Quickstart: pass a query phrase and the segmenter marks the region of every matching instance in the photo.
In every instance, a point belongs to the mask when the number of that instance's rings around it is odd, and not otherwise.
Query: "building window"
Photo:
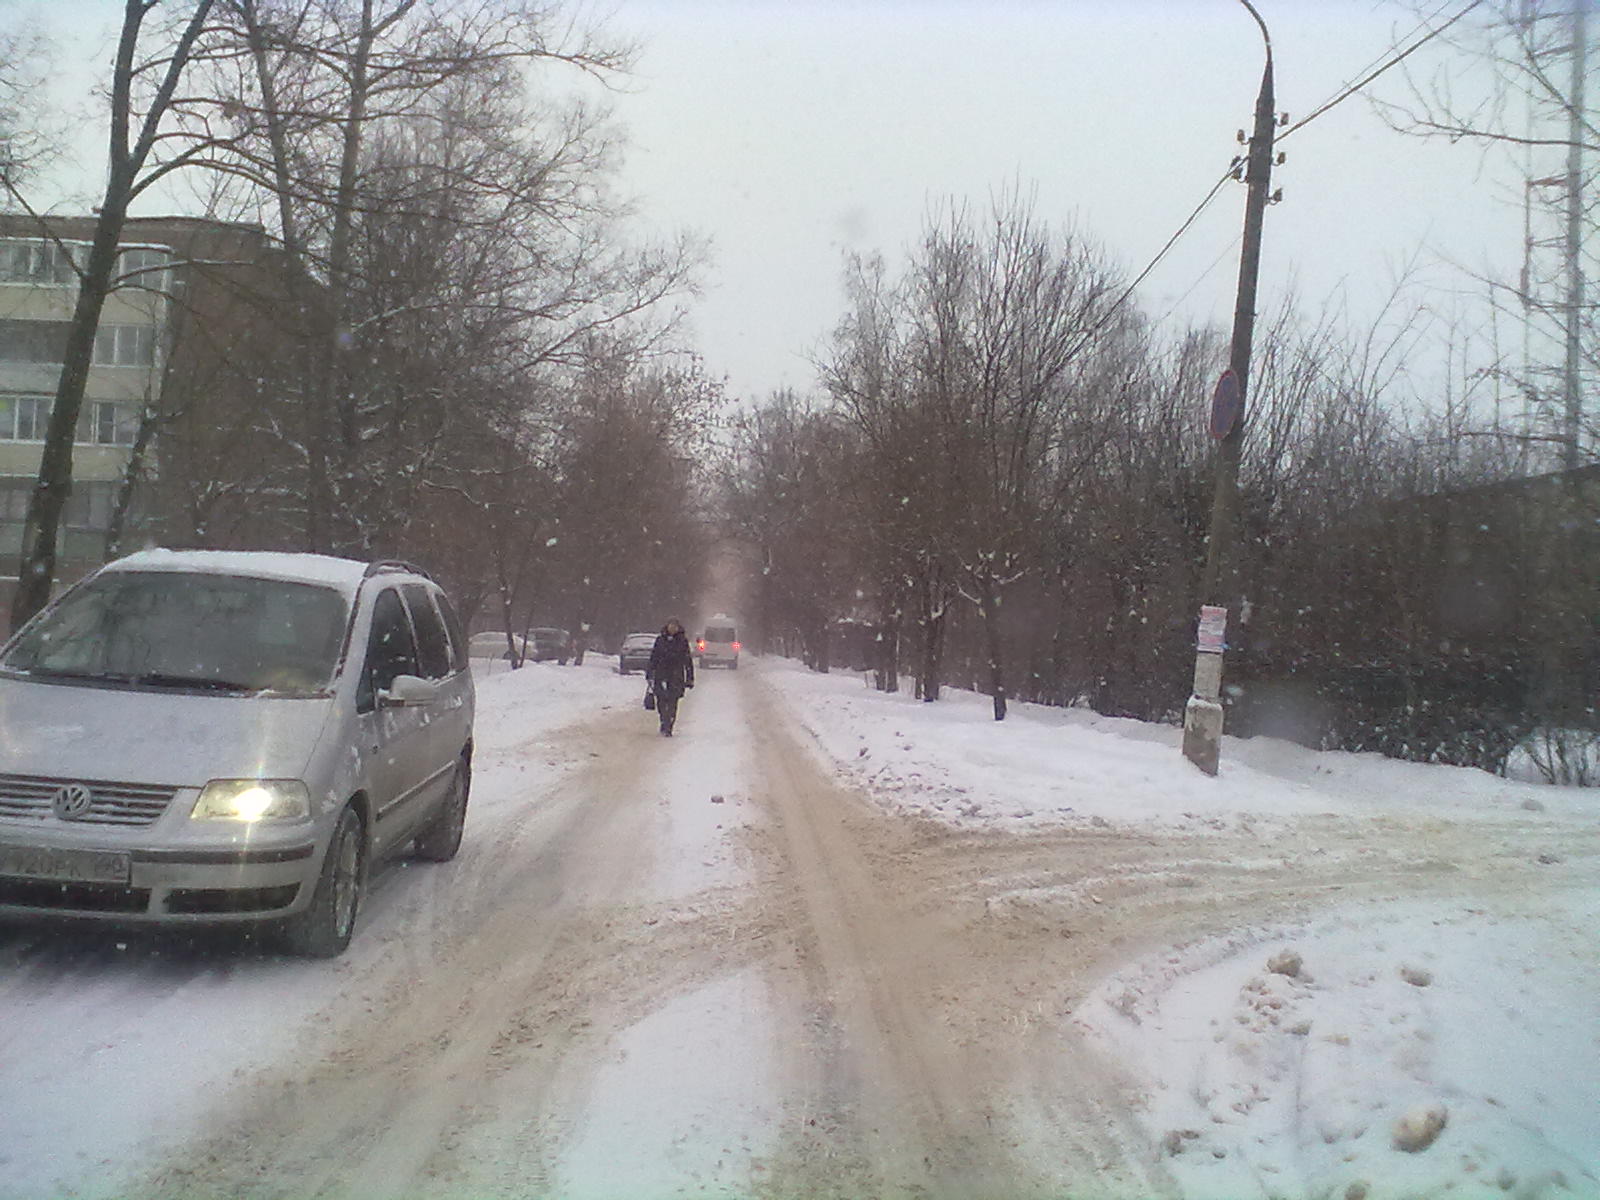
[[[34,484],[33,480],[15,477],[0,479],[0,521],[21,522],[26,521],[27,509]]]
[[[75,442],[79,444],[128,446],[134,443],[139,424],[139,407],[134,404],[121,404],[107,401],[85,400],[82,404],[75,432]],[[46,437],[49,414],[53,406],[53,398],[40,396],[13,396],[0,396],[0,441],[43,441]]]
[[[0,362],[58,364],[64,361],[70,323],[60,321],[0,319]],[[101,325],[96,334],[93,355],[93,365],[110,367],[131,366],[149,367],[154,365],[156,339],[154,325]]]
[[[138,424],[138,411],[135,406],[110,402],[85,400],[81,409],[74,440],[81,444],[104,445],[132,445]]]
[[[118,258],[117,275],[125,278],[122,286],[150,291],[163,292],[169,290],[170,274],[166,268],[171,264],[171,254],[167,249],[156,247],[131,247],[120,250]]]
[[[25,396],[0,396],[0,441],[36,441],[43,440],[52,403],[49,398]]]
[[[75,484],[63,514],[63,520],[67,527],[95,531],[103,531],[109,528],[112,509],[118,484],[95,481]]]
[[[63,361],[68,332],[70,328],[70,322],[14,319],[0,319],[0,362],[58,364]]]
[[[152,325],[101,325],[96,334],[93,362],[97,366],[151,366],[154,362],[155,332]]]
[[[38,285],[74,285],[78,278],[69,254],[86,255],[87,247],[81,243],[65,243],[36,239],[0,239],[0,283]]]

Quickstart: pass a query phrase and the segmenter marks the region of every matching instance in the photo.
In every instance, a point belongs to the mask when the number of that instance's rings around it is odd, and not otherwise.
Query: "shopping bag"
[[[654,711],[656,707],[656,697],[653,689],[646,691],[643,700],[643,705],[646,710],[650,711]]]

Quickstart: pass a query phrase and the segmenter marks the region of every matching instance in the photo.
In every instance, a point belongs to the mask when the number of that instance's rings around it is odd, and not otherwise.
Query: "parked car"
[[[644,670],[648,668],[656,634],[645,632],[634,632],[626,636],[619,651],[619,673],[625,675],[634,670]]]
[[[575,651],[571,634],[565,629],[546,627],[539,627],[528,630],[524,653],[527,660],[537,662],[554,660],[564,666]]]
[[[424,572],[405,564],[279,553],[153,550],[115,561],[68,590],[0,649],[0,913],[171,925],[254,922],[269,925],[294,952],[327,958],[348,946],[372,864],[410,848],[423,860],[448,861],[461,843],[470,786],[475,701],[465,636],[445,594]]]
[[[522,639],[509,639],[505,631],[486,631],[471,635],[469,642],[469,653],[471,657],[484,658],[509,658],[513,655],[510,646],[515,642],[520,642],[525,648],[526,642]]]
[[[722,665],[737,670],[740,648],[736,628],[731,618],[719,614],[707,624],[700,638],[696,640],[695,652],[700,666]]]

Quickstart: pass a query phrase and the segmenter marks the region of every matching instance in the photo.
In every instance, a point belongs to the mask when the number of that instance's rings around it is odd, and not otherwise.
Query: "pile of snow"
[[[1245,931],[1126,968],[1107,980],[1075,1014],[1081,1026],[1110,1049],[1140,1083],[1147,1107],[1140,1115],[1189,1200],[1237,1200],[1278,1195],[1378,1200],[1449,1194],[1522,1198],[1600,1195],[1600,999],[1594,950],[1600,895],[1540,901],[1538,911],[1498,916],[1476,906],[1413,905],[1351,911],[1301,930]]]
[[[1181,729],[1083,711],[1012,702],[1005,722],[994,722],[989,697],[946,688],[937,704],[922,703],[909,690],[888,694],[872,690],[869,677],[854,673],[815,674],[792,660],[765,659],[761,665],[766,677],[797,705],[799,718],[845,777],[890,809],[964,827],[981,825],[1023,829],[1102,822],[1184,828],[1212,828],[1245,820],[1337,813],[1353,816],[1400,813],[1450,819],[1501,818],[1523,809],[1600,816],[1600,795],[1495,778],[1480,770],[1398,762],[1377,754],[1322,753],[1279,740],[1225,738],[1220,775],[1213,779],[1200,773],[1180,755]]]
[[[503,658],[473,658],[471,663],[479,701],[475,721],[475,735],[480,742],[515,743],[517,731],[537,727],[545,733],[575,721],[590,719],[596,710],[614,706],[626,695],[643,698],[642,678],[618,676],[615,656],[589,654],[582,668],[550,662],[527,662],[515,669]]]

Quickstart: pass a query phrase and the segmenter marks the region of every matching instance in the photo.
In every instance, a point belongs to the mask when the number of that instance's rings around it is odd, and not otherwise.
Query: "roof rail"
[[[432,580],[432,576],[423,568],[407,561],[394,559],[374,560],[366,566],[363,578],[370,578],[378,574],[386,572],[400,572],[416,574],[428,579]]]

